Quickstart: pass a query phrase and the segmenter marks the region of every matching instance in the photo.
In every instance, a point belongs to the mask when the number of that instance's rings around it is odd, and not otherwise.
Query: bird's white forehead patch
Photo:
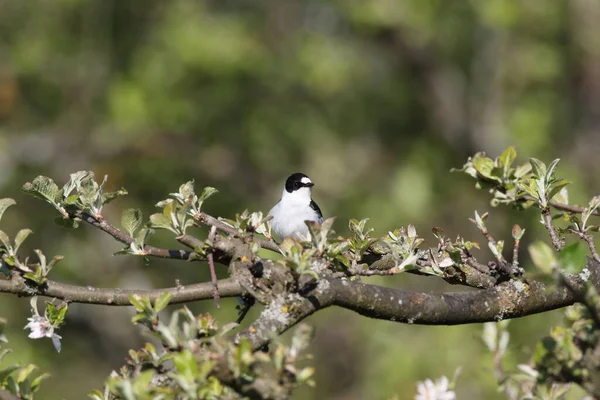
[[[304,177],[301,179],[301,183],[304,184],[308,184],[313,182],[307,177]]]

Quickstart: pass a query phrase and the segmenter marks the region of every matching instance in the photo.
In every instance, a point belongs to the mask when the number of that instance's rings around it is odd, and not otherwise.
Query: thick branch
[[[594,272],[597,265],[594,261],[588,259],[588,276],[584,279],[585,274],[575,275],[568,277],[571,289],[561,286],[551,288],[539,282],[514,279],[484,290],[468,292],[432,293],[412,292],[335,278],[326,278],[319,281],[315,288],[303,294],[294,294],[274,299],[264,310],[256,321],[246,330],[240,334],[250,339],[254,348],[259,348],[270,341],[273,336],[281,334],[318,310],[334,305],[352,310],[367,317],[399,322],[429,325],[451,325],[488,322],[520,317],[553,310],[571,305],[580,300],[586,289],[587,279],[596,287],[600,287],[600,274]]]
[[[48,281],[44,287],[29,286],[24,279],[14,273],[12,280],[0,280],[0,292],[15,294],[19,296],[29,297],[38,295],[55,298],[68,302],[121,306],[130,306],[129,296],[133,294],[148,298],[153,302],[161,295],[169,292],[172,296],[170,304],[183,303],[213,298],[212,290],[213,286],[211,282],[175,287],[149,290],[97,288],[89,286],[85,287],[66,284],[53,281]],[[238,283],[232,279],[219,280],[219,294],[223,297],[234,297],[243,295],[244,291]]]
[[[541,283],[518,280],[507,281],[493,288],[472,292],[429,293],[411,292],[390,288],[342,280],[334,280],[330,281],[335,305],[355,311],[362,315],[374,318],[400,322],[430,325],[451,325],[487,322],[520,317],[564,307],[574,304],[585,289],[585,281],[577,276],[570,277],[574,292],[563,286],[551,288]],[[597,276],[593,284],[598,287]]]
[[[330,280],[325,279],[320,281],[308,295],[292,294],[275,298],[262,312],[256,321],[251,324],[249,328],[237,335],[237,340],[242,336],[248,338],[255,350],[260,348],[271,341],[273,337],[280,335],[303,320],[317,311],[325,308],[333,304],[333,300],[330,289]]]
[[[18,398],[6,390],[0,388],[0,400],[18,400]]]

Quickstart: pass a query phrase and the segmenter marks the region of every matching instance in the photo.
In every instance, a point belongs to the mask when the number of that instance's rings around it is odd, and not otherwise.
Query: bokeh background
[[[204,265],[154,260],[146,267],[140,258],[113,256],[121,245],[87,226],[71,232],[53,225],[54,211],[48,205],[20,193],[20,185],[42,173],[63,184],[72,171],[88,169],[109,177],[109,188],[126,187],[131,194],[105,208],[105,216],[117,225],[122,209],[140,207],[148,217],[155,203],[189,179],[221,190],[204,207],[210,214],[231,217],[245,209],[267,211],[278,199],[284,179],[292,172],[305,171],[316,183],[314,196],[327,216],[337,215],[337,232],[346,233],[348,218],[368,218],[378,234],[411,223],[430,241],[433,226],[480,241],[468,218],[474,210],[490,211],[488,199],[466,176],[448,171],[480,149],[495,157],[508,145],[516,145],[521,163],[531,155],[546,161],[561,157],[559,173],[572,180],[571,201],[583,203],[599,189],[600,113],[600,3],[590,0],[555,1],[333,0],[292,1],[178,0],[0,0],[0,197],[13,197],[19,203],[5,214],[1,228],[11,235],[24,226],[35,230],[24,251],[40,248],[48,255],[66,255],[51,277],[58,281],[106,287],[153,288],[209,280]],[[457,390],[459,398],[498,398],[490,357],[480,340],[481,326],[425,327],[370,320],[341,309],[329,309],[307,320],[318,329],[311,349],[317,371],[317,387],[299,390],[296,399],[405,399],[414,397],[416,380],[452,375],[457,367],[463,367]],[[28,340],[22,328],[29,314],[29,300],[1,295],[0,312],[10,323],[11,361],[33,362],[54,376],[43,388],[40,399],[81,399],[123,362],[127,350],[144,342],[143,333],[129,324],[131,309],[72,305],[63,330],[64,350],[57,355],[49,340]],[[561,311],[516,320],[510,324],[512,363],[527,361],[537,341],[561,318]],[[491,223],[497,238],[509,239],[513,222],[527,227],[526,241],[546,237],[534,211],[520,213],[492,208]],[[461,290],[434,279],[403,275],[373,282],[416,290]],[[212,312],[223,325],[235,318],[235,300],[227,299],[217,311],[211,301],[189,305],[197,312]],[[151,239],[159,246],[177,246],[166,234]],[[480,251],[481,260],[491,256]]]

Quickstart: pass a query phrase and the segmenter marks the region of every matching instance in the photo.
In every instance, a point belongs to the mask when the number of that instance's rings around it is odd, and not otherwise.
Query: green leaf
[[[101,196],[101,202],[104,206],[117,198],[121,196],[124,196],[128,194],[128,192],[125,188],[121,188],[121,189],[115,192],[111,192],[103,193]]]
[[[313,376],[315,371],[314,368],[310,367],[306,367],[302,369],[297,373],[296,378],[298,382],[303,383],[307,381]]]
[[[184,201],[190,197],[194,195],[194,179],[183,184],[179,187],[179,193],[182,197],[183,202]]]
[[[73,204],[69,202],[69,198],[76,196],[78,197],[78,195],[71,195],[71,192],[79,186],[81,181],[91,173],[88,171],[77,171],[77,172],[70,174],[70,178],[68,182],[63,186],[62,191],[63,199],[66,199],[67,203]]]
[[[102,392],[98,390],[94,390],[88,394],[88,398],[89,397],[93,400],[104,400],[104,396]]]
[[[192,382],[195,378],[198,372],[198,368],[197,363],[193,354],[190,350],[186,349],[181,352],[173,356],[173,362],[179,373],[184,376],[185,380]]]
[[[526,192],[531,196],[536,199],[539,199],[539,194],[537,188],[537,183],[535,179],[525,179],[527,180],[522,180],[519,185],[520,188]]]
[[[498,167],[503,168],[504,174],[504,176],[507,177],[510,167],[514,161],[516,157],[516,151],[514,146],[510,146],[501,154],[498,160]]]
[[[485,157],[483,153],[477,153],[473,158],[473,164],[478,173],[482,176],[486,178],[494,180],[498,180],[499,178],[493,175],[493,171],[495,167],[494,161],[487,157]]]
[[[199,199],[202,202],[209,198],[210,197],[218,193],[218,191],[216,188],[212,187],[205,187],[202,192]]]
[[[142,212],[138,209],[131,208],[126,210],[122,213],[121,222],[122,227],[128,232],[130,236],[134,237],[136,233],[142,224],[142,217],[143,219]]]
[[[64,228],[73,229],[78,228],[81,220],[78,218],[73,218],[58,216],[60,217],[55,217],[53,221],[54,221],[55,224]]]
[[[15,245],[14,252],[17,252],[19,248],[24,241],[33,231],[29,229],[21,229],[17,234],[15,238]]]
[[[0,231],[0,243],[2,243],[2,245],[8,249],[11,248],[10,239],[6,233],[1,230]]]
[[[21,369],[17,375],[17,383],[21,383],[25,381],[29,376],[37,367],[33,364],[29,364]]]
[[[551,197],[551,199],[560,203],[565,204],[569,204],[569,197],[568,190],[566,187],[562,187],[558,192]]]
[[[579,273],[585,266],[585,262],[586,250],[584,245],[580,242],[575,242],[564,247],[561,251],[559,256],[561,267],[565,272],[570,274],[575,273]]]
[[[177,232],[172,228],[171,223],[171,219],[166,215],[162,213],[155,213],[150,216],[150,221],[152,229],[153,228],[162,229],[166,229],[171,231],[177,234]]]
[[[161,294],[156,300],[154,306],[154,308],[157,313],[164,309],[169,303],[172,297],[173,296],[169,293],[168,292]]]
[[[589,205],[584,210],[582,214],[581,221],[582,219],[582,231],[586,229],[587,222],[591,215],[595,212],[598,207],[600,207],[600,196],[594,196],[590,201]]]
[[[4,369],[0,370],[0,383],[4,382],[10,374],[11,374],[16,370],[20,368],[20,366],[18,365],[12,365]]]
[[[51,375],[48,373],[44,373],[32,380],[31,384],[31,388],[32,392],[37,392],[42,381],[50,377]]]
[[[43,176],[38,176],[31,183],[27,182],[22,186],[22,190],[26,193],[45,200],[53,204],[55,204],[60,195],[60,190],[54,181],[50,178]]]
[[[0,200],[0,219],[2,218],[3,214],[6,210],[9,207],[16,204],[16,202],[14,199],[10,198],[3,198],[1,199]]]
[[[558,261],[554,252],[546,243],[541,241],[537,241],[529,246],[529,252],[533,262],[539,270],[546,274],[550,275],[553,268],[557,265]]]
[[[570,184],[571,182],[565,179],[561,179],[554,182],[550,185],[550,188],[548,197],[549,199],[553,199],[555,195],[557,195],[561,189]]]
[[[138,295],[137,295],[134,294],[129,296],[130,303],[135,307],[136,311],[141,312],[145,311],[144,310],[144,306],[142,302],[142,298]]]
[[[556,159],[552,161],[548,167],[545,177],[548,182],[552,177],[557,166],[560,160],[561,159]]]
[[[547,170],[546,165],[541,161],[535,158],[530,158],[530,163],[533,173],[534,174],[536,178],[540,178],[545,179]]]

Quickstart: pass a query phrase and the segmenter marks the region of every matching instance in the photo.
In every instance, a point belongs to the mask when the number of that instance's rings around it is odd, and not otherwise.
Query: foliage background
[[[411,223],[427,238],[433,225],[480,241],[467,219],[474,210],[490,210],[487,198],[465,177],[448,171],[479,149],[495,157],[507,145],[516,145],[522,162],[530,155],[547,161],[561,157],[560,173],[572,180],[571,201],[581,202],[598,191],[600,139],[600,38],[595,27],[600,17],[600,4],[590,0],[553,1],[333,0],[292,1],[176,0],[0,0],[0,196],[13,197],[20,203],[6,214],[2,229],[13,235],[19,227],[31,227],[35,233],[27,244],[50,255],[62,254],[68,257],[53,272],[53,279],[87,286],[152,288],[208,280],[207,269],[200,265],[154,260],[148,267],[138,258],[111,256],[121,247],[109,237],[85,227],[69,232],[52,225],[52,208],[20,193],[20,185],[42,173],[64,183],[70,172],[90,168],[99,176],[109,174],[109,188],[127,187],[131,195],[106,208],[106,217],[117,224],[121,209],[138,206],[149,216],[155,204],[189,178],[222,191],[205,206],[211,214],[230,217],[246,208],[266,211],[277,201],[284,178],[294,171],[306,172],[317,183],[314,196],[327,216],[336,215],[338,232],[345,233],[348,218],[368,218],[378,234]],[[345,310],[329,309],[308,320],[318,328],[312,348],[317,369],[317,388],[298,391],[297,399],[384,399],[396,394],[402,399],[414,396],[416,380],[452,374],[459,365],[464,368],[458,384],[458,398],[496,398],[491,359],[480,342],[481,326],[423,327],[368,320]],[[13,361],[33,362],[54,375],[54,381],[44,386],[41,398],[80,399],[123,363],[127,350],[146,340],[129,322],[131,309],[73,305],[63,330],[64,351],[57,355],[48,341],[30,341],[22,330],[28,315],[28,301],[3,295],[0,304],[0,315],[9,319]],[[519,319],[511,324],[513,361],[524,361],[561,312]],[[516,221],[527,228],[526,241],[545,236],[534,212],[519,214],[506,209],[493,209],[490,223],[499,238],[510,239],[510,227]],[[402,275],[377,282],[417,290],[462,290],[431,279]],[[212,311],[223,324],[235,318],[234,300],[224,300],[219,311],[209,302],[191,305],[196,312]],[[176,245],[168,236],[156,236],[154,242],[163,246]]]

